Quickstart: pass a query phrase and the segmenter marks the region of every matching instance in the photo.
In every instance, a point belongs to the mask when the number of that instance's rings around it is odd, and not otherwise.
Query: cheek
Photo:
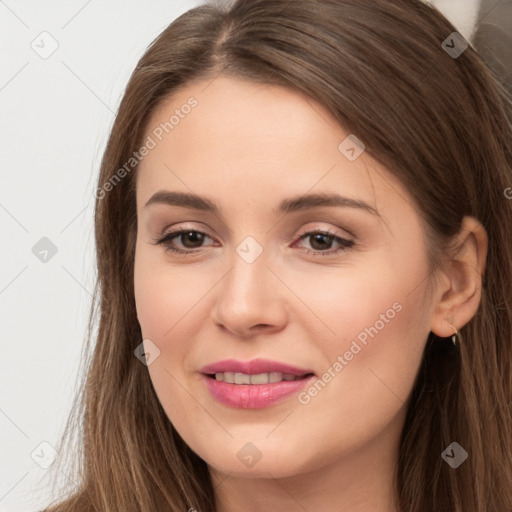
[[[316,272],[305,272],[286,275],[286,282],[294,282],[294,291],[316,315],[310,322],[298,319],[304,328],[317,330],[310,338],[332,362],[341,354],[350,349],[354,340],[362,347],[356,358],[362,362],[374,352],[382,356],[389,354],[402,345],[417,339],[417,333],[427,331],[429,312],[425,305],[424,289],[427,266],[421,255],[406,251],[398,257],[394,252],[383,250],[364,258],[364,263],[354,260],[350,267],[335,269],[320,269]]]
[[[150,377],[159,400],[171,421],[180,431],[189,427],[186,418],[193,416],[200,417],[204,412],[185,390],[187,359],[191,338],[194,334],[190,321],[200,308],[199,298],[205,294],[206,283],[198,289],[200,279],[192,283],[195,273],[182,268],[173,268],[156,255],[154,251],[137,248],[134,271],[134,286],[137,316],[141,328],[143,339],[148,339],[158,347],[159,354],[148,367]],[[202,435],[202,425],[194,426],[194,432]]]
[[[144,338],[148,338],[157,342],[172,325],[171,311],[175,311],[175,295],[166,291],[165,281],[161,277],[156,268],[154,273],[136,269],[135,274],[135,296],[137,315],[142,332]]]
[[[306,407],[311,407],[310,416],[323,415],[326,424],[324,435],[336,438],[333,442],[341,435],[360,437],[370,436],[385,426],[403,407],[413,386],[422,358],[428,327],[429,312],[425,307],[424,297],[426,265],[422,258],[409,256],[403,265],[381,257],[380,262],[341,278],[335,287],[331,284],[322,311],[325,319],[337,336],[323,336],[322,351],[328,362],[317,384],[307,389],[302,401]],[[334,434],[329,427],[334,422],[340,425],[340,432]]]
[[[179,321],[194,305],[200,298],[201,288],[206,288],[206,283],[201,287],[194,279],[197,273],[181,268],[171,266],[165,260],[164,252],[154,248],[147,249],[143,248],[137,250],[134,271],[134,287],[137,316],[144,337],[161,342],[170,335],[170,332]]]
[[[148,368],[157,393],[169,390],[169,397],[160,397],[163,401],[172,399],[175,405],[180,407],[180,396],[185,404],[191,399],[185,395],[181,396],[181,389],[178,383],[184,382],[197,372],[197,349],[195,341],[208,321],[211,304],[208,300],[208,294],[218,280],[218,275],[210,271],[200,271],[193,265],[170,263],[163,251],[143,247],[136,255],[134,271],[134,288],[137,316],[141,329],[143,339],[148,339],[158,347],[159,357]],[[177,380],[172,380],[170,374]]]

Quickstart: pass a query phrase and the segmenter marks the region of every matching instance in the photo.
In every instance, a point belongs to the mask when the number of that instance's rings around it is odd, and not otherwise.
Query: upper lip
[[[227,372],[233,372],[254,375],[263,373],[277,372],[299,376],[315,373],[311,370],[297,367],[282,362],[259,358],[248,361],[242,361],[234,359],[228,359],[220,361],[205,366],[199,371],[204,374],[211,374]]]

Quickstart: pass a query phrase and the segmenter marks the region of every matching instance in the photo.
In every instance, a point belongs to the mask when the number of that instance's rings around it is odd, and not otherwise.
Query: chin
[[[223,451],[205,454],[205,457],[201,456],[210,469],[225,474],[242,478],[285,478],[307,473],[321,464],[319,460],[315,461],[305,457],[295,445],[290,447],[291,453],[287,453],[282,444],[278,442],[276,446],[266,446],[262,440],[258,445],[260,449],[256,448],[256,444],[248,442],[243,444],[241,448],[237,446],[233,448],[224,445]]]

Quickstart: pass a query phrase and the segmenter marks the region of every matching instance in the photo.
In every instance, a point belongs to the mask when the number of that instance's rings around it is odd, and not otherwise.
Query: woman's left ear
[[[444,272],[445,279],[440,280],[436,293],[434,309],[431,325],[431,331],[439,337],[448,337],[454,335],[454,326],[459,330],[477,313],[481,298],[482,283],[485,271],[488,243],[488,238],[484,227],[476,218],[467,216],[463,220],[461,228],[455,239],[455,253],[446,264]]]

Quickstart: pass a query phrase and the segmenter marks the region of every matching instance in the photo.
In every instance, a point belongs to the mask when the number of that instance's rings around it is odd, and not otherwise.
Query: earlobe
[[[432,319],[431,331],[439,337],[449,337],[471,320],[478,310],[481,298],[482,281],[484,277],[488,243],[486,231],[482,224],[475,217],[464,217],[461,228],[454,241],[454,253],[448,256],[449,260],[446,265],[445,275],[449,279],[442,282],[447,283],[436,291],[438,295]]]

